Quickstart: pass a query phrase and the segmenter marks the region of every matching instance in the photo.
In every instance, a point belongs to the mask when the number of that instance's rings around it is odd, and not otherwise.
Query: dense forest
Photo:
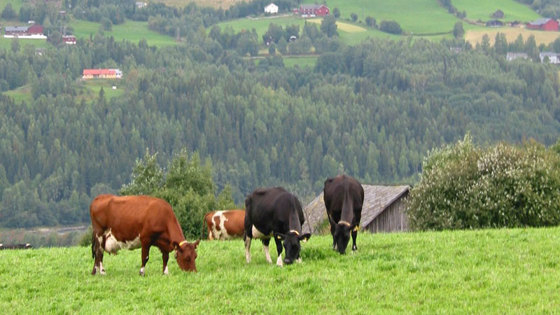
[[[204,17],[233,14],[191,5],[180,12],[167,8],[177,23],[197,23],[197,28],[186,27],[182,35],[187,39],[173,47],[155,48],[145,43],[118,42],[100,32],[74,46],[53,45],[38,55],[32,46],[21,47],[15,39],[10,49],[0,51],[0,91],[26,86],[30,88],[32,101],[19,101],[0,95],[0,225],[6,227],[28,227],[40,225],[72,224],[89,221],[88,204],[96,194],[117,191],[129,181],[135,162],[147,152],[157,155],[160,165],[166,165],[175,154],[184,150],[197,153],[203,161],[209,162],[217,192],[229,185],[236,203],[241,204],[247,194],[259,186],[283,185],[305,201],[319,193],[326,177],[346,172],[369,184],[416,183],[427,150],[462,139],[469,132],[477,143],[511,142],[518,143],[530,138],[546,145],[556,144],[560,135],[560,109],[558,68],[529,60],[505,61],[505,50],[538,52],[534,38],[507,43],[500,36],[493,47],[487,41],[474,48],[461,40],[437,42],[407,38],[399,41],[372,39],[355,46],[345,46],[319,26],[307,26],[299,32],[326,39],[329,45],[321,50],[323,41],[309,39],[309,45],[322,52],[314,67],[286,67],[280,55],[252,59],[245,43],[254,42],[262,46],[262,40],[248,32],[236,34],[213,27]],[[109,99],[103,90],[94,98],[85,95],[81,76],[83,68],[120,68],[126,75],[118,84],[123,93]],[[91,4],[91,11],[107,9],[93,1],[73,2],[75,6]]]

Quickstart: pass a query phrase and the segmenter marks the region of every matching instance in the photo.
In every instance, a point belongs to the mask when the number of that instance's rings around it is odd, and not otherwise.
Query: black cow
[[[306,241],[311,237],[310,233],[302,234],[302,226],[304,222],[304,217],[301,204],[297,197],[280,187],[271,188],[257,189],[248,196],[245,201],[246,208],[245,223],[244,222],[245,233],[244,237],[247,263],[251,261],[250,246],[252,238],[258,238],[262,241],[267,261],[273,263],[270,257],[269,248],[270,239],[273,235],[278,253],[277,264],[282,267],[283,263],[290,264],[296,261],[301,262],[300,253],[300,240]],[[286,254],[282,262],[282,239]]]
[[[324,184],[324,200],[333,238],[333,249],[337,249],[340,254],[344,254],[350,238],[350,231],[352,235],[353,244],[352,249],[353,251],[357,250],[356,241],[357,233],[359,226],[364,198],[364,191],[362,185],[355,179],[349,176],[344,175],[340,175],[336,177],[327,179]]]

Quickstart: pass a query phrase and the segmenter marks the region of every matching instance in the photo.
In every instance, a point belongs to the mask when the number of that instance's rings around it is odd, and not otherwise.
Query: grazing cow
[[[269,263],[273,263],[270,257],[269,248],[270,239],[273,235],[275,241],[278,254],[277,265],[282,267],[283,263],[290,264],[296,261],[301,262],[300,253],[300,240],[306,241],[311,237],[310,233],[302,234],[302,226],[304,222],[304,218],[301,204],[297,197],[280,187],[272,188],[258,189],[248,196],[245,202],[246,207],[245,224],[245,235],[244,237],[247,263],[251,261],[250,246],[252,238],[258,238],[262,241],[266,259]],[[282,261],[282,239],[286,252],[285,259]]]
[[[211,240],[215,239],[220,240],[225,240],[237,237],[242,237],[244,232],[244,226],[245,210],[220,210],[218,211],[213,211],[206,214],[204,218],[204,222],[208,231],[208,239]]]
[[[8,245],[2,244],[0,242],[0,250],[9,249],[31,249],[32,247],[32,245],[28,243],[22,244],[6,244]]]
[[[120,249],[131,249],[142,248],[142,264],[139,275],[144,275],[145,266],[149,258],[149,250],[152,245],[158,247],[162,253],[163,261],[163,273],[168,274],[167,262],[171,251],[176,250],[176,257],[179,267],[185,271],[196,271],[195,260],[197,256],[196,249],[200,240],[189,244],[185,239],[181,228],[173,212],[171,205],[164,200],[148,196],[116,196],[107,194],[96,197],[90,205],[90,214],[93,228],[92,243],[92,255],[95,260],[92,275],[97,273],[106,274],[102,264],[104,251],[115,255]]]
[[[324,184],[324,201],[331,228],[331,234],[333,238],[333,249],[338,250],[339,254],[344,254],[350,237],[351,232],[353,241],[352,250],[357,250],[356,241],[357,233],[359,226],[364,198],[364,191],[362,185],[355,179],[349,176],[341,175],[334,178],[327,179]]]

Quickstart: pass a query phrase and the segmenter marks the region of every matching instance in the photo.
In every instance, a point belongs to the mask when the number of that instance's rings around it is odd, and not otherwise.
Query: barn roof
[[[367,226],[378,216],[407,192],[409,191],[410,187],[406,185],[404,186],[389,186],[367,185],[361,185],[364,189],[364,202],[362,210],[362,216],[360,224],[361,229]],[[312,232],[317,232],[318,225],[326,219],[326,211],[323,197],[323,193],[322,193],[305,207],[304,212],[306,217],[306,221],[303,227],[304,233]]]
[[[549,18],[540,18],[534,21],[529,23],[531,25],[536,25],[534,26],[540,25],[538,26],[546,24],[549,20],[552,20]]]

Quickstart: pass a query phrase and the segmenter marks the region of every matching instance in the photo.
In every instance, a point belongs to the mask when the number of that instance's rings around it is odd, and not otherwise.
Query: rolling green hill
[[[5,314],[67,313],[184,313],[196,314],[265,313],[300,313],[304,314],[327,313],[361,314],[366,313],[520,313],[524,314],[553,312],[560,307],[557,280],[560,276],[558,265],[560,228],[543,229],[508,229],[473,231],[378,234],[360,233],[358,237],[358,252],[341,256],[330,249],[331,236],[314,236],[302,246],[302,263],[280,268],[266,263],[260,242],[253,242],[251,264],[246,263],[242,241],[203,241],[198,248],[197,273],[182,273],[174,259],[170,259],[170,276],[161,275],[161,255],[157,249],[152,249],[145,277],[139,277],[140,251],[121,251],[118,256],[105,255],[104,265],[107,276],[90,276],[93,263],[90,247],[57,248],[32,250],[3,251],[0,261],[0,307]],[[276,258],[275,245],[271,245],[271,257]]]

